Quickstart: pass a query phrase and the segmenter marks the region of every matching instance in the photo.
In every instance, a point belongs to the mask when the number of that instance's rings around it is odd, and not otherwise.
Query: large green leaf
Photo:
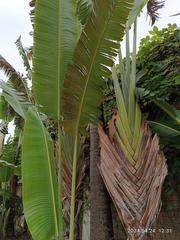
[[[119,42],[122,38],[124,34],[125,25],[128,18],[129,11],[131,10],[133,0],[100,0],[93,3],[93,11],[86,24],[76,48],[74,56],[74,64],[70,66],[65,78],[64,101],[65,126],[67,130],[74,131],[78,131],[79,126],[83,126],[89,122],[90,120],[93,121],[98,112],[97,106],[100,102],[101,98],[101,90],[103,81],[102,77],[109,77],[110,71],[108,67],[112,67],[114,58],[117,56],[119,47]]]
[[[33,71],[33,88],[37,102],[42,107],[41,111],[51,116],[60,118],[61,91],[67,66],[72,61],[72,57],[75,45],[77,41],[79,29],[78,30],[79,24],[76,15],[76,7],[75,0],[38,0],[35,7],[34,32]]]
[[[34,110],[30,109],[27,114],[25,123],[23,140],[22,149],[22,170],[23,192],[23,200],[25,216],[27,221],[28,226],[30,230],[34,240],[51,240],[58,236],[59,229],[58,228],[59,217],[58,216],[58,194],[57,196],[58,188],[57,179],[55,171],[55,163],[53,149],[53,144],[51,139],[42,122],[37,114]]]

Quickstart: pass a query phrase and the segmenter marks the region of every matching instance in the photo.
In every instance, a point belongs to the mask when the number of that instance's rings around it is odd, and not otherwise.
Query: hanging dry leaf
[[[71,151],[68,147],[72,144],[69,143],[66,147],[64,141],[62,144],[62,160],[63,158],[62,165],[62,178],[63,180],[62,185],[63,191],[62,189],[63,199],[63,213],[64,219],[67,224],[69,224],[70,215],[71,197],[72,174],[72,161],[71,157],[72,157]],[[80,193],[82,186],[82,184],[85,174],[84,151],[84,138],[82,138],[79,145],[79,151],[77,164],[77,168],[76,189],[76,215],[75,217],[77,221],[78,219],[79,213],[82,205],[82,201],[79,198]],[[56,173],[58,173],[58,146],[59,145],[55,144],[55,149],[56,169]]]

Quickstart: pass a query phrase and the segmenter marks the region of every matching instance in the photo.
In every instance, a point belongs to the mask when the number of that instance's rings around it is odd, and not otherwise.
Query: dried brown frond
[[[32,8],[30,12],[30,16],[32,24],[34,23],[35,7],[36,0],[31,0],[29,4],[31,8]]]
[[[165,1],[163,0],[149,0],[147,4],[147,12],[150,17],[151,21],[151,25],[154,25],[155,21],[157,21],[159,18],[159,10],[163,8],[165,4]]]
[[[7,62],[7,60],[0,55],[0,68],[8,78],[16,77],[19,78],[19,73],[16,72],[16,71],[11,64]]]
[[[36,0],[31,0],[29,4],[32,8],[33,6],[34,8]]]
[[[171,17],[175,17],[180,15],[180,12],[172,15],[169,16]]]
[[[12,84],[15,89],[20,92],[24,94],[27,99],[28,99],[28,90],[26,84],[26,83],[22,77],[14,68],[7,60],[0,55],[0,71],[1,69],[4,73],[9,79],[9,80]]]
[[[70,214],[71,193],[72,175],[72,169],[69,165],[69,160],[66,155],[63,149],[62,150],[62,160],[63,158],[62,167],[62,177],[63,181],[62,185],[63,191],[62,189],[63,201],[63,213],[64,219],[67,224],[69,224]],[[82,201],[80,199],[80,193],[82,189],[82,184],[85,174],[84,152],[84,139],[81,139],[80,145],[79,156],[78,154],[77,169],[76,188],[76,211],[75,222],[77,222],[80,210],[82,205]],[[55,148],[56,164],[57,167],[58,165],[58,160],[57,156],[58,152],[58,147],[56,144]]]

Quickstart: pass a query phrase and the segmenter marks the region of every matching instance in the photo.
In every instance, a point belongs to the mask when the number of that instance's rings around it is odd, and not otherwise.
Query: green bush
[[[154,98],[169,102],[173,104],[179,96],[180,72],[180,31],[175,24],[169,24],[167,28],[160,30],[155,26],[152,31],[149,31],[150,35],[142,39],[140,43],[139,51],[137,55],[137,69],[145,72],[144,76],[138,81],[137,86],[142,88],[147,92],[143,98],[143,102],[151,101]]]

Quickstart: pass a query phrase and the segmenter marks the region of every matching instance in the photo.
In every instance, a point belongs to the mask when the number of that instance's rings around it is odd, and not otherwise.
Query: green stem
[[[63,240],[63,220],[62,203],[62,165],[61,144],[61,131],[60,120],[58,120],[58,157],[59,163],[58,161],[59,165],[58,178],[58,191],[59,207],[59,235],[58,240]]]
[[[126,79],[127,89],[129,89],[130,83],[130,53],[129,38],[129,30],[127,27],[126,32]]]
[[[74,226],[75,210],[75,206],[76,190],[76,175],[77,159],[77,155],[78,139],[78,132],[76,132],[75,137],[74,147],[73,156],[73,166],[72,179],[71,196],[71,202],[70,219],[70,235],[69,240],[74,240]]]
[[[137,36],[137,18],[134,23],[133,40],[133,45],[132,62],[130,72],[131,75],[129,89],[129,98],[128,115],[130,120],[130,124],[132,132],[134,131],[135,115],[135,95],[136,77],[136,54]],[[130,58],[130,55],[129,56]]]
[[[123,96],[126,108],[127,110],[128,106],[128,101],[127,103],[128,98],[127,87],[127,83],[125,79],[125,72],[123,60],[121,48],[121,47],[120,45],[119,52],[119,56],[118,54],[119,58],[120,74],[121,81],[122,87]]]
[[[134,23],[134,30],[133,43],[133,47],[132,62],[132,78],[133,80],[132,79],[133,85],[133,91],[135,91],[136,79],[136,59],[137,43],[137,18]]]

